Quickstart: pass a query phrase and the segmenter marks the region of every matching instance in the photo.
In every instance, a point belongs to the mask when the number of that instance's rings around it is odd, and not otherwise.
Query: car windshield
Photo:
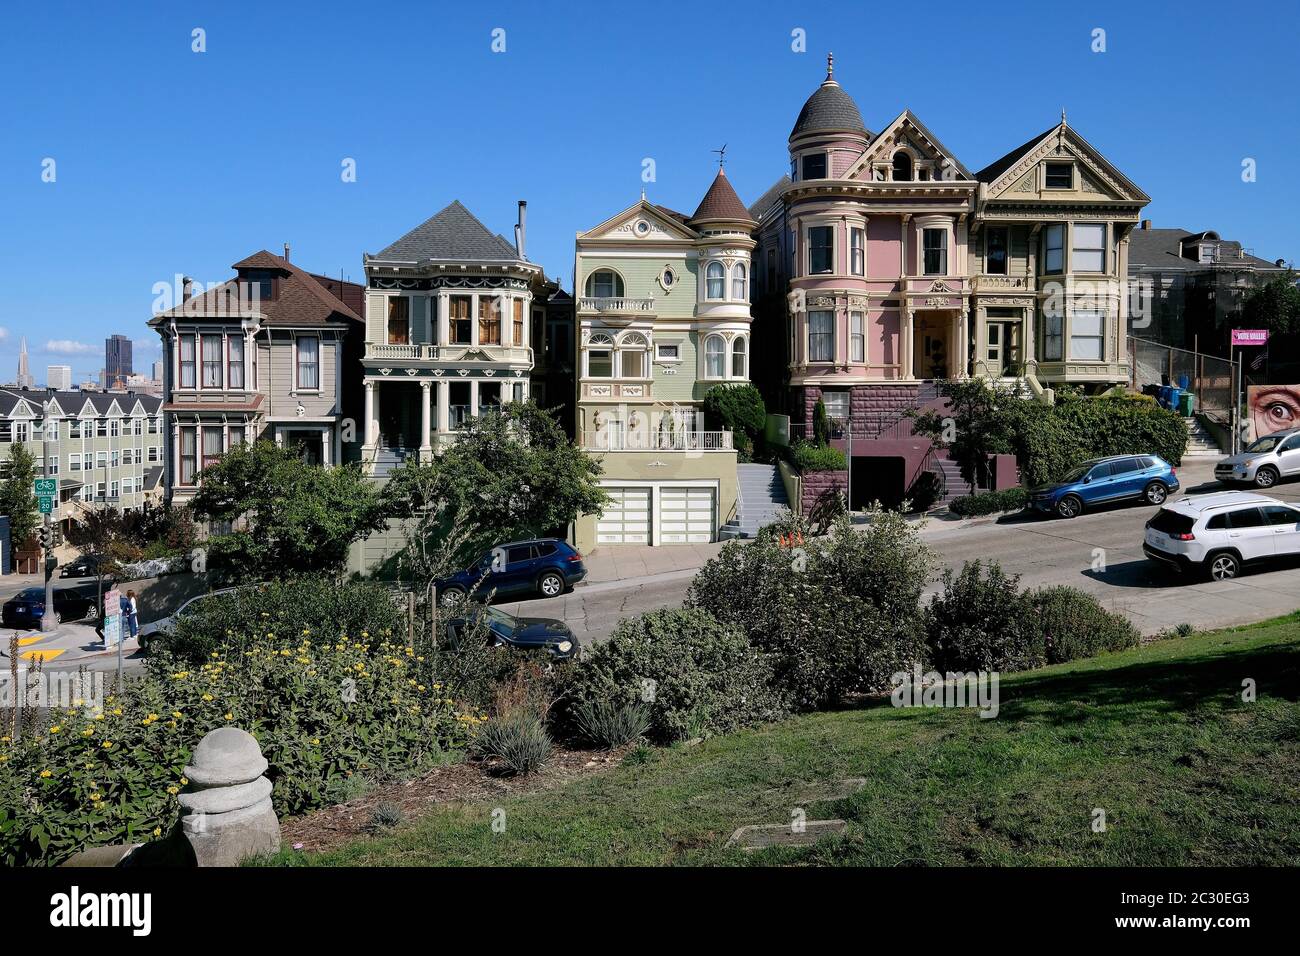
[[[36,587],[33,587],[22,590],[15,596],[20,599],[29,601],[34,600],[43,600],[44,596],[44,589]]]
[[[510,615],[493,607],[487,607],[485,610],[485,615],[489,623],[502,625],[513,632],[516,623],[516,619]]]
[[[1092,465],[1088,464],[1078,466],[1066,473],[1062,480],[1062,483],[1070,483],[1080,481],[1091,469]]]
[[[1262,453],[1271,451],[1275,449],[1282,439],[1280,436],[1265,436],[1258,439],[1247,447],[1246,451],[1250,453]]]

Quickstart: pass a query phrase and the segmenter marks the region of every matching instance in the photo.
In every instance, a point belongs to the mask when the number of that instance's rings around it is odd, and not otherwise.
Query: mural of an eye
[[[1300,426],[1300,385],[1249,386],[1248,391],[1248,404],[1255,438],[1275,432]]]

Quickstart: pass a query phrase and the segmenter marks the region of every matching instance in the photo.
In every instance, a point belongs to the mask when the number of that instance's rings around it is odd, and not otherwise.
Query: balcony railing
[[[611,314],[646,314],[653,313],[655,300],[653,297],[644,298],[624,297],[589,297],[585,296],[580,298],[579,311],[604,315]]]
[[[734,447],[732,431],[661,430],[629,429],[618,427],[608,427],[590,432],[584,431],[580,437],[580,445],[584,450],[607,451],[732,451]]]
[[[365,346],[365,359],[382,361],[457,361],[462,359],[467,351],[481,349],[492,361],[511,362],[532,362],[532,351],[530,347],[483,343],[477,346],[466,343],[455,343],[443,345],[425,344],[399,344],[367,342]]]
[[[396,344],[367,342],[365,348],[365,357],[373,359],[408,360],[433,360],[438,358],[438,346],[426,344]]]

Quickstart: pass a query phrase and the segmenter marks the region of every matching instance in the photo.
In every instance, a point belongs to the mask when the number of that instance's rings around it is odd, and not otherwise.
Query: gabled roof
[[[1138,228],[1129,232],[1129,268],[1145,268],[1163,272],[1192,272],[1204,270],[1214,264],[1261,269],[1275,269],[1281,272],[1286,267],[1278,267],[1275,262],[1257,257],[1244,251],[1240,243],[1232,240],[1220,240],[1215,232],[1192,233],[1186,230],[1173,228]],[[1184,254],[1185,245],[1203,239],[1215,242],[1220,259],[1215,263],[1203,263]]]
[[[996,179],[1019,159],[1059,128],[1059,124],[1035,136],[1025,143],[1017,147],[980,170],[975,175],[976,179],[983,182],[990,182]]]
[[[699,233],[688,224],[689,220],[687,216],[677,211],[650,202],[643,198],[637,202],[612,216],[590,229],[578,232],[578,238],[590,240],[620,238],[600,235],[625,222],[638,213],[646,218],[655,220],[668,232],[678,238],[674,241],[698,239]]]
[[[1047,140],[1057,137],[1093,162],[1123,190],[1129,194],[1129,201],[1145,204],[1150,202],[1150,197],[1108,160],[1093,146],[1063,120],[1058,124],[1031,140],[1026,144],[994,161],[975,175],[979,181],[991,184],[997,182],[1023,159],[1043,146]],[[999,191],[1006,188],[1008,184],[1003,184]]]
[[[107,416],[116,408],[119,414],[128,416],[138,402],[145,414],[156,414],[162,406],[161,397],[142,393],[116,393],[97,391],[81,391],[38,389],[2,389],[0,393],[0,416],[9,416],[23,402],[37,415],[46,401],[53,400],[56,404],[56,411],[63,416],[79,416],[89,410],[92,415]]]
[[[756,221],[761,221],[768,211],[780,201],[781,195],[786,188],[791,185],[792,180],[788,174],[784,174],[749,207],[750,218]]]
[[[724,169],[720,167],[714,180],[689,222],[728,221],[754,222],[747,209],[727,179]]]
[[[944,145],[909,109],[904,109],[885,129],[880,132],[864,152],[855,162],[847,176],[851,177],[866,167],[872,158],[890,149],[895,133],[905,127],[911,127],[915,134],[927,141],[932,149],[951,162],[952,166],[961,174],[962,179],[968,181],[974,178],[953,152]]]
[[[522,261],[514,245],[498,234],[493,234],[458,200],[454,200],[451,204],[373,256],[368,255],[367,259],[402,262],[443,261]]]
[[[231,266],[240,274],[236,278],[209,289],[189,301],[154,316],[148,323],[156,328],[171,318],[182,319],[224,318],[232,320],[249,317],[239,283],[248,271],[269,270],[280,276],[274,298],[258,300],[258,313],[267,327],[318,327],[322,325],[364,321],[355,310],[327,288],[321,280],[283,258],[265,250],[260,250]]]

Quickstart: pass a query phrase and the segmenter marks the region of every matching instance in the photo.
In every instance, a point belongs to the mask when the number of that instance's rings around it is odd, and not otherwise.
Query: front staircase
[[[942,458],[935,456],[932,460],[932,466],[929,470],[937,474],[942,482],[943,492],[931,507],[930,511],[944,511],[953,499],[972,493],[972,487],[961,475],[960,467],[954,462],[946,457]]]
[[[1191,457],[1220,457],[1224,454],[1213,437],[1196,416],[1183,418],[1188,431],[1188,443],[1184,458]]]
[[[772,522],[780,512],[791,507],[777,466],[765,464],[737,464],[738,492],[737,515],[721,528],[720,535],[722,539],[755,537],[760,528]]]

